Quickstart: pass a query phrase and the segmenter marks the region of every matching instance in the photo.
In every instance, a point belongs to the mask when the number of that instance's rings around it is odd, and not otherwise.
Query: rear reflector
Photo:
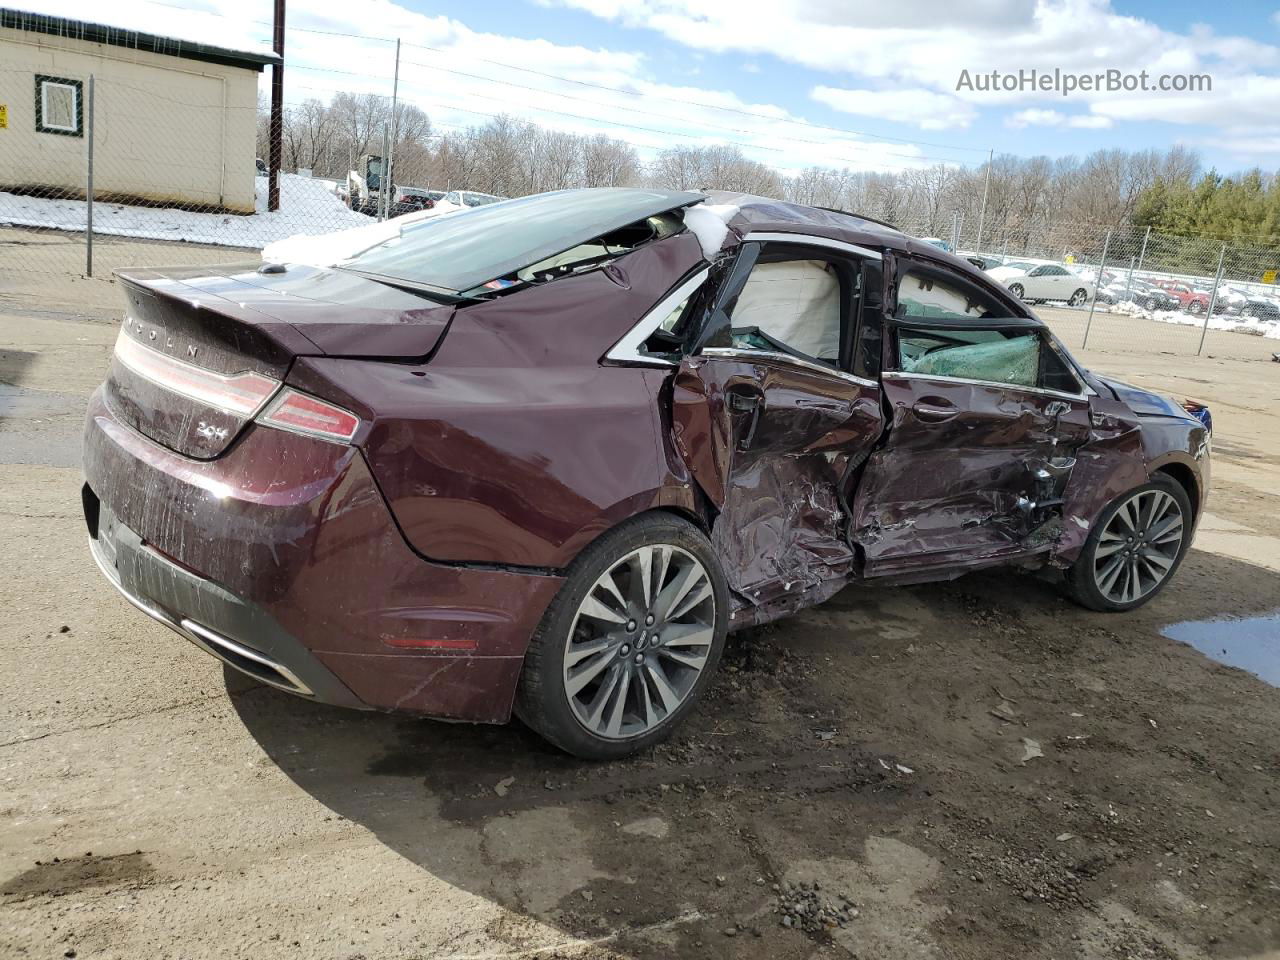
[[[341,408],[291,388],[285,388],[258,418],[260,423],[286,430],[335,442],[349,443],[361,423],[355,415]]]
[[[280,385],[279,381],[254,372],[224,375],[194,365],[142,345],[131,338],[122,329],[115,346],[115,357],[127,368],[142,378],[182,396],[218,409],[244,417],[251,417],[267,401]]]

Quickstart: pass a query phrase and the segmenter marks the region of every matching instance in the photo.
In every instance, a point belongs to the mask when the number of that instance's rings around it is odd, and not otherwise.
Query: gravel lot
[[[1276,816],[1280,691],[1160,634],[1171,623],[1270,613],[1280,607],[1280,364],[1257,360],[1090,351],[1082,357],[1098,370],[1210,401],[1216,424],[1213,500],[1194,549],[1171,589],[1139,612],[1118,617],[1081,611],[1040,580],[997,571],[931,587],[847,590],[827,604],[776,626],[737,635],[710,698],[667,746],[626,762],[587,766],[553,752],[525,730],[437,724],[323,708],[249,682],[133,611],[99,575],[86,549],[78,502],[80,414],[113,342],[118,292],[109,283],[0,275],[0,546],[11,561],[0,587],[0,956],[158,958],[768,957],[1149,958],[1280,957],[1280,822]],[[1148,348],[1180,330],[1127,319]],[[1280,662],[1276,625],[1253,649]]]

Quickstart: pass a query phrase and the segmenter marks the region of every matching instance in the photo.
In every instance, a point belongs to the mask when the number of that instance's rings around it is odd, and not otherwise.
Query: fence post
[[[1214,310],[1219,287],[1221,283],[1224,263],[1226,243],[1224,242],[1221,247],[1219,261],[1216,273],[1213,291],[1207,309],[1197,352],[1197,357],[1202,354],[1209,322]]]
[[[1082,345],[1082,349],[1087,347],[1087,343],[1096,306],[1097,290],[1100,285],[1108,255],[1111,233],[1108,229],[1104,242],[1104,247],[1095,283],[1095,291],[1090,303],[1090,310]]]
[[[1146,229],[1138,258],[1137,268],[1140,272],[1142,269],[1148,242],[1151,232],[1151,228],[1149,225]]]
[[[94,129],[95,77],[91,73],[88,79],[88,90],[85,121],[86,127],[87,164],[86,177],[86,276],[93,277],[93,215],[94,193],[93,179],[94,159]]]
[[[1135,258],[1131,256],[1125,291],[1125,298],[1127,301],[1131,290],[1132,281],[1133,277]]]
[[[1003,263],[1007,261],[1007,252],[1009,239],[1007,234],[1003,242],[1001,257],[1001,262]]]

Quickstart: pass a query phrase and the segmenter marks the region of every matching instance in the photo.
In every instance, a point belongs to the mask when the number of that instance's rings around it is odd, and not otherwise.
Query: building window
[[[40,132],[79,137],[83,136],[83,115],[82,82],[78,80],[36,75],[35,80],[35,109],[36,131]]]

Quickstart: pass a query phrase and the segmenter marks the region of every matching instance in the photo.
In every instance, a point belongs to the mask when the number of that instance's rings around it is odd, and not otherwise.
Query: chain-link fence
[[[327,160],[326,172],[350,165],[345,179],[315,177],[306,169],[280,174],[278,209],[271,209],[268,178],[259,154],[263,126],[254,70],[172,71],[172,82],[162,85],[147,77],[54,75],[46,64],[0,65],[0,103],[6,103],[0,147],[0,273],[108,277],[115,268],[223,262],[252,258],[272,241],[298,234],[321,234],[478,196],[397,184],[387,189],[382,153]],[[1280,346],[1280,301],[1274,283],[1280,264],[1280,248],[1264,243],[1166,235],[1131,226],[1117,227],[1048,219],[1031,223],[985,223],[955,215],[935,243],[980,263],[990,275],[1037,308],[1068,343],[1101,349],[1148,350],[1269,358]],[[394,119],[386,117],[381,131],[367,132],[365,148],[395,156]],[[928,237],[944,215],[897,225],[907,233]]]
[[[0,133],[0,271],[106,277],[120,267],[237,260],[255,256],[268,243],[297,234],[318,234],[370,223],[374,218],[348,205],[345,182],[289,173],[280,175],[278,208],[271,210],[266,166],[257,155],[257,71],[202,65],[200,70],[168,69],[165,84],[144,73],[135,80],[127,69],[109,78],[77,73],[74,65],[50,66],[38,50],[39,63],[0,66],[0,103],[5,104]]]
[[[946,236],[928,239],[972,261],[1035,308],[1069,344],[1093,348],[1219,355],[1269,359],[1280,350],[1280,291],[1276,285],[1280,247],[1263,243],[1157,233],[1148,228],[1051,221],[1029,224],[965,224],[957,214]],[[917,236],[928,236],[924,223],[899,227]]]

